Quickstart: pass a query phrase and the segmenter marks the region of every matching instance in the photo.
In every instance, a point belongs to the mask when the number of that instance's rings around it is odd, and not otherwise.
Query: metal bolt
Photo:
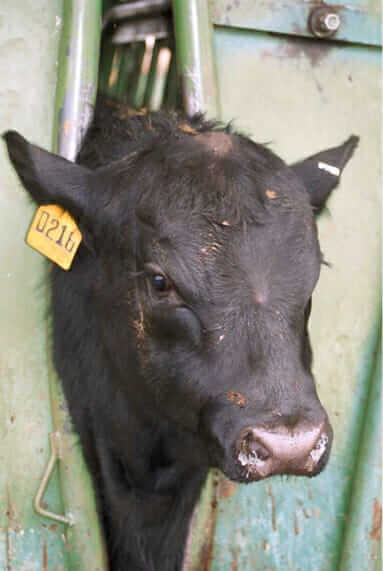
[[[341,21],[339,15],[332,8],[323,6],[313,10],[310,15],[309,22],[312,33],[317,37],[326,38],[333,36],[336,33],[340,26]]]
[[[327,14],[321,18],[321,22],[323,31],[335,32],[338,29],[340,25],[340,19],[338,14],[336,13],[329,13]]]

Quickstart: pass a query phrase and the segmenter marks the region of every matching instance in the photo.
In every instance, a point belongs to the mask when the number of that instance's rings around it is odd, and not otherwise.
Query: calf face
[[[113,162],[99,166],[83,152],[85,166],[76,165],[31,145],[15,132],[5,135],[12,161],[23,183],[38,204],[58,203],[72,214],[83,232],[85,254],[93,257],[92,305],[99,325],[103,349],[109,356],[112,381],[143,413],[166,418],[195,435],[208,464],[220,467],[232,480],[253,481],[279,472],[313,476],[325,466],[333,440],[329,420],[318,398],[311,371],[311,350],[307,329],[313,289],[319,277],[321,261],[313,208],[321,209],[358,141],[353,136],[344,144],[289,167],[271,151],[243,137],[218,128],[200,124],[179,128],[178,120],[159,117],[141,119],[142,132],[136,142],[119,151]]]
[[[82,231],[83,241],[69,273],[56,268],[53,279],[54,342],[56,363],[89,466],[94,473],[114,569],[157,569],[156,561],[162,561],[162,570],[179,568],[189,517],[208,466],[217,466],[232,480],[250,482],[281,473],[315,476],[324,468],[330,453],[332,432],[328,417],[317,396],[311,369],[312,357],[307,327],[311,306],[311,296],[318,279],[322,262],[314,216],[323,206],[357,144],[357,137],[289,167],[268,149],[217,125],[161,114],[125,119],[100,115],[89,132],[76,165],[32,145],[14,131],[5,135],[10,157],[21,180],[37,204],[58,204],[71,213]],[[178,511],[166,497],[180,497]],[[158,553],[166,551],[166,566]],[[116,536],[125,547],[116,547]]]

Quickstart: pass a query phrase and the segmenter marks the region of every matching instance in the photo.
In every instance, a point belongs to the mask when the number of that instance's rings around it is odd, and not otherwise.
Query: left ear
[[[332,190],[338,185],[343,169],[351,157],[359,141],[359,137],[352,135],[342,145],[328,149],[290,166],[303,182],[309,194],[311,203],[317,213],[322,210]]]

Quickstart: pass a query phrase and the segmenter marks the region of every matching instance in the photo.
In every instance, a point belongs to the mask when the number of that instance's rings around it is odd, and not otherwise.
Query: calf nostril
[[[264,445],[263,445],[257,440],[252,436],[247,438],[244,442],[245,442],[244,447],[250,454],[255,455],[261,460],[266,460],[270,457],[270,453]]]
[[[271,455],[268,449],[258,440],[256,438],[252,432],[250,431],[242,437],[239,446],[238,460],[242,466],[245,466],[249,468],[254,467],[259,467],[263,465],[269,459]]]

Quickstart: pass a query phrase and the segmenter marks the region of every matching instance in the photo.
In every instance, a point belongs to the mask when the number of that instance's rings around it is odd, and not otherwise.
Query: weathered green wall
[[[33,513],[32,504],[49,452],[48,434],[51,430],[49,391],[47,375],[47,349],[45,265],[41,257],[24,244],[24,236],[34,210],[7,160],[4,143],[0,142],[0,258],[1,262],[0,335],[1,342],[0,357],[0,569],[12,571],[67,569],[67,552],[62,527],[40,519]],[[62,0],[13,0],[0,3],[0,132],[15,128],[40,145],[49,148],[51,142],[56,80],[56,64],[60,34]],[[47,493],[47,501],[52,509],[62,512],[56,480]]]
[[[2,282],[1,333],[4,337],[1,353],[0,418],[0,463],[3,468],[0,474],[0,568],[8,571],[62,569],[98,571],[105,568],[102,544],[97,527],[97,518],[89,476],[82,460],[78,438],[71,433],[65,402],[57,384],[51,361],[49,333],[49,264],[38,254],[25,246],[24,237],[34,210],[11,169],[2,143],[0,185],[2,205],[1,243],[0,248],[6,279]],[[0,67],[4,80],[0,90],[0,130],[16,129],[32,141],[46,148],[52,148],[70,159],[74,158],[77,146],[91,112],[97,84],[98,54],[100,31],[101,0],[70,0],[51,2],[41,1],[32,3],[7,1],[7,10],[0,14]],[[58,515],[68,514],[74,523],[71,527],[33,512],[32,503],[42,478],[49,453],[48,434],[60,430],[61,458],[41,505]]]
[[[269,35],[263,32],[216,26],[214,35],[222,119],[235,119],[235,124],[260,142],[271,141],[271,147],[290,162],[325,147],[337,144],[353,133],[360,135],[361,143],[319,223],[322,248],[331,268],[324,267],[314,298],[311,327],[315,358],[314,367],[320,396],[328,411],[335,431],[333,453],[327,470],[316,479],[279,478],[243,487],[212,476],[204,496],[204,525],[196,528],[188,568],[197,571],[210,568],[216,571],[284,570],[305,571],[378,571],[377,552],[380,534],[380,515],[379,394],[381,371],[375,361],[380,315],[380,49],[364,46]],[[48,354],[47,331],[44,316],[46,310],[45,265],[40,256],[24,245],[24,235],[33,210],[7,161],[3,146],[0,142],[0,254],[2,272],[0,308],[0,570],[85,569],[71,553],[64,527],[39,518],[32,512],[32,502],[49,453],[47,433],[52,430],[47,372]],[[57,60],[63,0],[6,0],[0,7],[0,132],[13,127],[44,148],[51,147]],[[53,482],[46,497],[50,508],[62,513],[57,480]],[[80,506],[76,496],[66,490],[67,499]],[[373,1],[370,6],[373,23],[378,8]],[[240,19],[240,2],[231,2],[237,13]],[[215,14],[221,25],[226,15]],[[283,24],[276,22],[276,31],[283,31]],[[349,22],[348,35],[352,40],[353,28]],[[71,468],[64,463],[62,473]]]

